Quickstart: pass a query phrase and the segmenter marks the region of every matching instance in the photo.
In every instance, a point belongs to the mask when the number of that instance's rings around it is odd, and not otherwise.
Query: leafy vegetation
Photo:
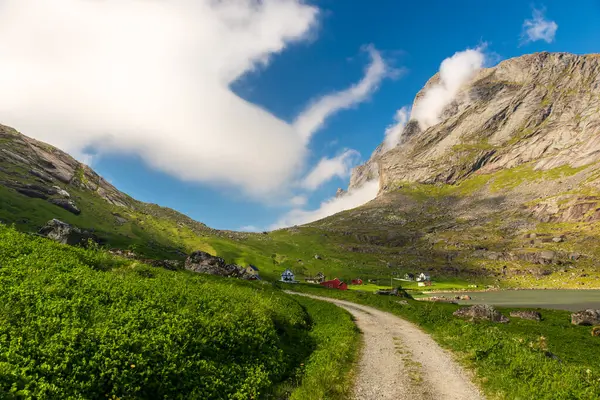
[[[164,270],[113,257],[101,250],[67,247],[41,238],[31,237],[0,225],[0,390],[7,399],[62,398],[172,398],[191,399],[222,398],[241,399],[256,398],[289,378],[312,351],[318,333],[310,332],[310,321],[303,307],[295,300],[270,286]]]
[[[305,308],[311,317],[313,324],[313,328],[310,333],[310,337],[314,339],[316,347],[314,351],[300,370],[301,382],[300,386],[291,392],[290,400],[338,400],[349,399],[352,387],[353,369],[357,360],[360,340],[358,330],[353,322],[350,314],[341,308],[329,303],[300,296],[295,296],[296,300]]]
[[[600,339],[590,336],[590,327],[574,326],[570,324],[569,313],[564,311],[540,310],[544,319],[540,322],[512,318],[509,324],[475,323],[459,320],[451,315],[459,307],[455,305],[408,300],[408,305],[401,305],[395,297],[379,296],[363,292],[330,290],[314,285],[295,285],[296,291],[322,296],[338,298],[375,307],[407,319],[421,326],[441,344],[454,352],[463,363],[475,369],[479,383],[490,397],[502,399],[596,399],[600,397],[600,361],[597,356],[600,352]],[[501,309],[507,316],[511,309]]]

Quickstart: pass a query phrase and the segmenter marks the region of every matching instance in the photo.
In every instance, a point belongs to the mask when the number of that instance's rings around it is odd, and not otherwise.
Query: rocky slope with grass
[[[521,286],[600,287],[596,265],[600,259],[600,231],[597,227],[600,211],[600,55],[576,55],[564,53],[537,53],[503,61],[495,67],[481,70],[462,87],[453,101],[443,110],[438,123],[428,127],[413,119],[408,122],[396,147],[386,150],[380,145],[369,161],[354,171],[350,188],[356,188],[369,179],[380,179],[379,197],[363,207],[334,216],[311,225],[355,235],[366,246],[356,251],[373,251],[372,246],[399,246],[402,252],[392,261],[401,268],[427,267],[441,274],[484,277],[494,283],[509,283]],[[415,98],[415,105],[441,79],[435,74]]]

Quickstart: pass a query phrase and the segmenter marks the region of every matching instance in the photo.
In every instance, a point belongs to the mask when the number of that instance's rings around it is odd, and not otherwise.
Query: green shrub
[[[130,399],[247,399],[256,398],[278,383],[287,379],[306,357],[313,346],[307,314],[297,302],[270,286],[163,270],[112,257],[101,250],[68,247],[40,238],[24,235],[0,224],[0,372],[0,391],[2,398],[17,399],[125,398]]]

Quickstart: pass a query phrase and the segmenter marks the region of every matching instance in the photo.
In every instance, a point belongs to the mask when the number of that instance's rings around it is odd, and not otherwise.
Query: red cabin
[[[362,285],[363,283],[362,279],[353,279],[351,282],[352,285]]]
[[[348,284],[342,281],[337,278],[333,279],[335,280],[325,281],[319,284],[328,288],[342,290],[347,290],[348,288]]]

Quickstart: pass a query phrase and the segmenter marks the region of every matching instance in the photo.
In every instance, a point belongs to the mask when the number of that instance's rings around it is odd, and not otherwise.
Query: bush
[[[68,247],[40,238],[25,235],[0,225],[0,374],[0,394],[9,399],[129,398],[136,399],[248,399],[255,398],[279,382],[286,380],[312,348],[307,314],[297,302],[266,285],[168,271],[113,257],[100,250]]]

